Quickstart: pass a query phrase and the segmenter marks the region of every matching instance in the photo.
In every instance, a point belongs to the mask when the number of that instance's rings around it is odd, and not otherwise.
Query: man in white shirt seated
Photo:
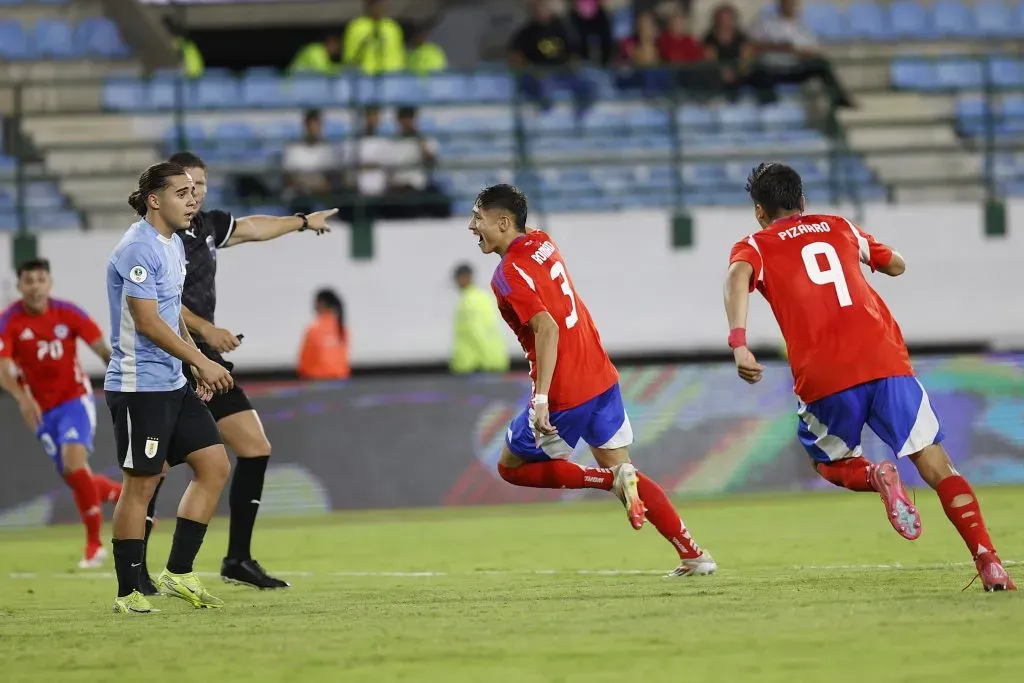
[[[450,216],[450,200],[432,182],[431,173],[437,163],[438,147],[437,141],[421,134],[417,126],[417,111],[415,107],[408,106],[397,109],[398,137],[390,141],[387,215],[394,218],[446,217]]]
[[[754,83],[763,104],[775,100],[774,85],[785,83],[803,83],[815,79],[819,79],[835,105],[842,107],[853,107],[852,100],[837,79],[830,63],[824,56],[817,38],[809,27],[800,20],[798,0],[779,0],[777,13],[763,15],[753,28],[752,35],[757,45],[759,56],[759,68]]]
[[[334,188],[332,177],[338,168],[339,160],[335,148],[324,140],[322,116],[320,110],[310,110],[305,113],[303,140],[286,145],[282,160],[282,168],[284,172],[286,192],[298,202],[306,201],[299,198],[330,194]]]

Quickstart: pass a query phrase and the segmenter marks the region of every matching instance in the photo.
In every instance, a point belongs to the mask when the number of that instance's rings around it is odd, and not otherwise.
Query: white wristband
[[[532,401],[533,405],[544,405],[548,404],[548,396],[545,394],[535,394]]]

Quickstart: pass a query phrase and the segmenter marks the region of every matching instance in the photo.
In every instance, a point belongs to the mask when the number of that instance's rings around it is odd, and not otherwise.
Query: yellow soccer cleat
[[[209,593],[195,572],[184,574],[172,574],[165,568],[157,580],[157,588],[162,595],[183,599],[191,604],[196,608],[221,608],[225,605],[222,600]]]
[[[149,614],[161,612],[160,610],[153,608],[150,602],[143,594],[136,590],[126,596],[114,598],[113,611],[120,614]]]

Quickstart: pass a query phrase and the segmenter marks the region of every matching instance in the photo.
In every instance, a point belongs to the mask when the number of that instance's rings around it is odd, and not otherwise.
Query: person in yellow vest
[[[364,15],[351,20],[345,30],[343,44],[343,61],[345,65],[360,68],[365,74],[374,75],[385,72],[402,71],[406,65],[406,58],[403,32],[401,26],[392,18],[385,16],[385,0],[364,0]]]
[[[474,284],[472,268],[467,264],[461,264],[454,271],[455,282],[460,291],[460,298],[456,312],[454,346],[450,364],[451,371],[459,375],[479,372],[506,372],[509,368],[509,357],[505,340],[498,319],[493,296]]]
[[[181,22],[170,16],[165,16],[164,21],[164,26],[171,35],[172,43],[180,56],[182,72],[189,78],[198,78],[203,75],[205,68],[205,63],[201,52],[195,42],[190,39],[184,26]]]
[[[428,28],[424,26],[415,31],[410,42],[410,49],[407,55],[406,64],[406,69],[418,75],[425,75],[447,69],[447,59],[444,50],[438,44],[428,41]]]
[[[329,35],[321,41],[309,44],[300,49],[289,66],[289,74],[308,73],[324,75],[334,75],[340,70],[341,42],[337,35]]]

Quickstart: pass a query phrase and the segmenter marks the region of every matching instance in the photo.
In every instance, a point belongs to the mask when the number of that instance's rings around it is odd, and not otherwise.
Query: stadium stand
[[[976,92],[986,87],[1013,88],[1024,85],[1024,71],[1011,42],[1024,34],[1024,5],[995,0],[879,3],[861,1],[806,5],[803,16],[840,64],[840,75],[856,92],[859,108],[837,113],[844,135],[834,135],[827,110],[807,92],[790,92],[775,104],[759,107],[749,102],[702,104],[685,100],[646,100],[617,90],[611,74],[594,71],[600,102],[577,124],[567,100],[543,115],[530,106],[516,106],[514,79],[502,71],[361,77],[282,76],[262,68],[239,75],[211,68],[195,81],[181,80],[176,72],[157,71],[144,79],[113,22],[63,5],[32,4],[31,14],[0,22],[0,56],[12,60],[93,60],[104,64],[102,85],[81,83],[25,87],[23,129],[45,158],[45,177],[32,197],[59,187],[70,201],[58,207],[80,212],[91,227],[123,223],[122,197],[140,168],[184,142],[211,162],[216,180],[231,172],[273,169],[285,145],[298,137],[302,108],[323,108],[329,141],[356,135],[355,111],[366,104],[419,104],[421,129],[439,142],[438,182],[455,198],[455,211],[462,211],[480,185],[497,180],[516,181],[534,192],[544,210],[613,209],[674,204],[732,205],[745,203],[742,180],[753,160],[768,157],[790,160],[805,173],[811,201],[903,200],[936,196],[972,199],[984,194],[985,100]],[[1024,99],[1009,96],[995,101],[995,138],[1016,135]],[[1017,191],[1015,155],[1001,155],[998,164],[1005,191]],[[246,210],[223,182],[211,188],[213,198],[240,212]],[[745,18],[774,9],[761,0],[738,3]],[[628,11],[614,15],[615,35],[622,37],[633,31]],[[185,115],[172,114],[181,97]]]

